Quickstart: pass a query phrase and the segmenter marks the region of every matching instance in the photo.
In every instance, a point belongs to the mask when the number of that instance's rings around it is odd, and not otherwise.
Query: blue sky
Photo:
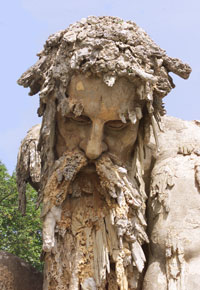
[[[38,96],[28,96],[28,90],[18,86],[16,82],[20,75],[37,60],[36,53],[41,50],[45,41],[49,35],[59,30],[64,29],[70,24],[84,17],[91,15],[109,15],[121,17],[125,20],[132,20],[142,27],[160,47],[166,50],[168,55],[173,57],[177,57],[188,63],[192,68],[192,74],[187,81],[173,75],[173,77],[176,87],[165,99],[168,115],[172,115],[187,120],[200,119],[200,98],[199,94],[200,72],[200,61],[199,57],[200,45],[200,19],[199,15],[200,7],[200,0],[170,0],[166,1],[158,0],[103,0],[99,1],[91,0],[56,0],[8,0],[6,1],[1,1],[0,10],[0,22],[1,44],[0,48],[1,64],[0,76],[1,84],[0,140],[0,159],[7,167],[10,173],[15,169],[17,153],[21,141],[24,137],[28,129],[37,123],[41,122],[36,113],[38,104]]]

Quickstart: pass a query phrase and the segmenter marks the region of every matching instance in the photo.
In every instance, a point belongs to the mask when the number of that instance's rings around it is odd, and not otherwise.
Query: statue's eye
[[[82,125],[87,124],[91,124],[91,121],[89,117],[83,115],[75,117],[77,116],[74,115],[70,115],[68,118],[72,121],[77,123],[80,124],[84,124]]]
[[[128,123],[129,122],[125,123],[121,122],[123,121],[117,120],[112,120],[114,121],[110,121],[105,124],[106,127],[110,129],[119,130],[124,128],[127,127]]]

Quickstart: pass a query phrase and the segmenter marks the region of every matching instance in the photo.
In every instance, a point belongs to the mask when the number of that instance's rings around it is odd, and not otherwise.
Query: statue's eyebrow
[[[72,106],[72,107],[70,111],[73,112],[73,113],[76,117],[81,116],[84,110],[84,108],[82,104],[83,103],[78,102],[76,103]]]

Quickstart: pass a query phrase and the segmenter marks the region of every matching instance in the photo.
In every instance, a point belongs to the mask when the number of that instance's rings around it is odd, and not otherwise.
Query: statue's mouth
[[[81,168],[80,172],[88,173],[92,173],[96,172],[96,167],[94,163],[90,163],[85,166]]]

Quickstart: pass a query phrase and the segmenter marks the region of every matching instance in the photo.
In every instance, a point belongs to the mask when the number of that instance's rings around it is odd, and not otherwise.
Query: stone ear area
[[[19,196],[19,209],[24,216],[26,212],[26,184],[29,183],[37,192],[40,186],[41,170],[41,161],[40,154],[38,150],[38,143],[40,135],[40,125],[34,125],[28,132],[26,136],[21,143],[18,154],[16,170],[17,180],[17,184]]]

